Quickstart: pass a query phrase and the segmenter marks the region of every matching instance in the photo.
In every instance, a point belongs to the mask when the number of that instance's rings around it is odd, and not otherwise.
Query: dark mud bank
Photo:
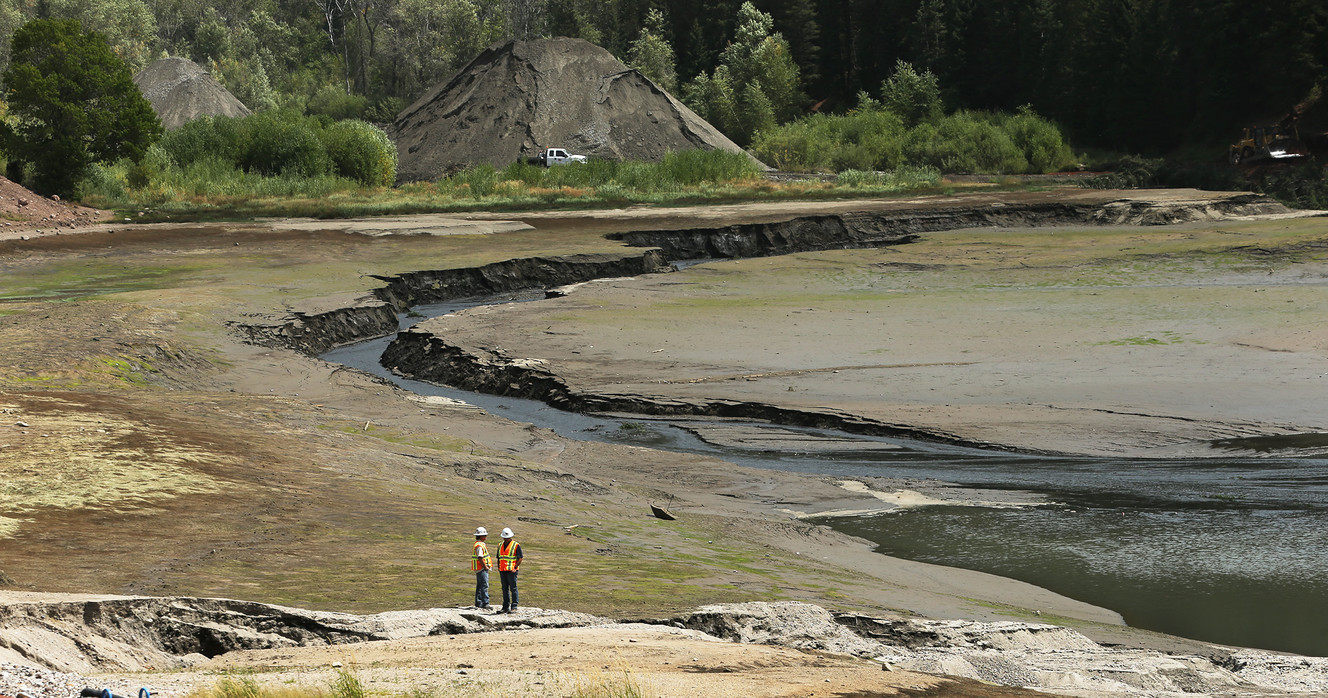
[[[537,400],[562,410],[583,413],[626,413],[663,417],[735,418],[791,426],[831,429],[857,434],[909,438],[979,447],[986,446],[942,432],[919,429],[908,425],[885,423],[830,409],[797,410],[756,402],[728,400],[678,400],[638,394],[617,394],[610,396],[577,391],[568,386],[558,375],[527,359],[509,357],[492,351],[479,352],[452,344],[445,338],[423,330],[403,330],[382,354],[382,364],[402,376],[482,393]]]
[[[655,249],[611,254],[524,258],[494,263],[478,267],[407,272],[396,276],[375,276],[386,284],[348,306],[321,312],[295,312],[271,322],[232,323],[232,329],[249,342],[264,346],[291,348],[313,356],[339,345],[389,334],[398,329],[397,315],[414,306],[464,298],[480,297],[515,291],[548,288],[600,278],[610,278],[671,271],[671,267]]]

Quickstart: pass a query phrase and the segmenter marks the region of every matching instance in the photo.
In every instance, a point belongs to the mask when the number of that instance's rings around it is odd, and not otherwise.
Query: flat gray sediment
[[[622,231],[606,235],[629,246],[620,252],[520,258],[473,267],[413,271],[379,278],[384,285],[340,307],[300,310],[263,322],[232,322],[231,329],[252,344],[289,348],[314,356],[342,344],[388,335],[397,330],[397,315],[414,306],[525,290],[550,289],[597,279],[672,272],[672,262],[694,259],[760,257],[819,250],[869,248],[909,244],[923,233],[970,228],[1084,225],[1162,225],[1188,221],[1284,213],[1289,209],[1269,197],[1251,193],[1190,198],[1128,199],[1065,202],[993,203],[941,207],[933,205],[791,217],[781,220],[705,227]],[[982,448],[1002,447],[960,438],[944,431],[883,422],[830,409],[798,410],[763,403],[728,400],[665,400],[650,396],[604,396],[573,391],[557,376],[537,366],[475,355],[418,329],[401,333],[384,354],[383,364],[404,376],[479,392],[539,400],[561,409],[580,412],[619,412],[658,416],[689,416],[755,419],[788,426],[831,428],[864,435],[901,437]]]
[[[977,227],[1080,225],[1161,225],[1187,221],[1282,213],[1288,209],[1269,197],[1252,194],[1232,194],[1227,196],[1159,201],[1126,199],[1073,203],[1043,202],[1014,204],[996,203],[952,207],[920,206],[884,210],[793,216],[783,220],[703,227],[616,232],[606,235],[632,248],[616,254],[586,254],[521,258],[472,267],[414,271],[390,276],[376,276],[384,285],[339,307],[308,311],[296,309],[284,317],[230,323],[231,330],[252,344],[291,348],[313,356],[339,345],[389,334],[396,329],[396,314],[417,305],[534,289],[550,289],[591,280],[672,271],[672,262],[691,259],[771,256],[805,251],[875,247],[906,244],[922,233]]]

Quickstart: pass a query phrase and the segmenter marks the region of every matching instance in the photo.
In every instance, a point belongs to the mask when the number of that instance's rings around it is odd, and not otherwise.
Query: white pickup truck
[[[586,156],[582,155],[575,155],[569,154],[564,148],[548,148],[540,152],[537,158],[538,162],[541,166],[548,167],[556,165],[582,163],[586,163]]]

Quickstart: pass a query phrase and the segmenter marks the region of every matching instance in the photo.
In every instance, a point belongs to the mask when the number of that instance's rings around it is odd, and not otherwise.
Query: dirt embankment
[[[1179,693],[1294,695],[1328,680],[1328,662],[1212,647],[1202,654],[1178,655],[1106,648],[1071,630],[1046,624],[898,619],[828,611],[802,603],[747,603],[708,606],[667,618],[621,622],[586,614],[528,608],[504,616],[471,609],[438,608],[358,616],[220,599],[49,596],[0,592],[0,666],[15,660],[69,673],[154,671],[142,677],[109,675],[87,683],[119,687],[134,680],[168,696],[211,681],[213,671],[251,671],[264,683],[309,682],[309,672],[353,656],[352,671],[366,671],[370,688],[387,683],[398,693],[404,681],[417,687],[459,675],[438,666],[462,666],[482,684],[502,684],[504,696],[536,691],[551,678],[537,668],[550,666],[549,651],[573,652],[556,663],[562,673],[574,674],[598,665],[610,651],[628,682],[647,683],[663,695],[678,695],[705,686],[707,695],[858,695],[896,695],[906,687],[931,687],[936,695],[1019,695],[1019,687],[1067,694],[1167,696]],[[0,690],[24,691],[46,698],[42,688],[0,678]],[[970,694],[975,680],[990,688]]]
[[[350,300],[335,308],[296,309],[291,316],[267,322],[236,322],[231,326],[250,341],[266,346],[287,346],[315,355],[339,344],[387,334],[396,328],[392,311],[401,312],[414,305],[528,289],[549,289],[590,280],[669,271],[668,262],[694,259],[756,257],[816,250],[866,248],[905,244],[926,232],[982,227],[1074,225],[1160,225],[1178,222],[1285,213],[1287,208],[1264,196],[1242,194],[1158,200],[1138,199],[958,206],[893,207],[882,211],[852,211],[827,215],[793,216],[758,222],[690,228],[686,227],[607,233],[608,237],[635,247],[652,248],[640,253],[524,258],[469,268],[418,271],[380,277],[386,283],[369,298]]]
[[[71,232],[103,222],[110,217],[111,213],[64,202],[57,196],[47,197],[37,194],[5,178],[0,176],[0,240],[11,239],[26,239],[37,236],[54,235]]]

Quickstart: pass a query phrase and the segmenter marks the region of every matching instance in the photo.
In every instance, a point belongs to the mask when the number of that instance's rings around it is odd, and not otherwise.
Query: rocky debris
[[[4,177],[0,177],[0,239],[21,237],[16,231],[28,231],[40,234],[57,233],[59,229],[72,229],[101,222],[112,214],[62,201],[58,196],[44,197]]]
[[[1291,691],[1312,694],[1328,694],[1328,658],[1278,654],[1265,652],[1239,651],[1232,654],[1223,665],[1250,682],[1262,686],[1279,686]]]
[[[667,92],[599,47],[580,39],[556,38],[530,41],[508,41],[493,44],[447,82],[433,88],[399,114],[388,130],[399,151],[399,178],[404,181],[435,179],[453,170],[486,162],[498,168],[534,155],[546,147],[560,147],[595,158],[659,161],[666,152],[699,149],[743,150]]]
[[[104,686],[99,682],[77,674],[53,671],[47,669],[24,665],[0,663],[0,695],[21,697],[25,695],[31,698],[70,698],[78,695],[83,688],[109,688],[114,694],[122,696],[135,696],[138,688],[120,680]]]
[[[836,622],[833,614],[823,608],[799,602],[751,602],[749,603],[713,605],[703,607],[685,616],[670,621],[677,626],[700,631],[719,638],[741,643],[771,644],[806,650],[820,650],[860,656],[871,656],[880,651],[880,643],[863,637]]]
[[[209,72],[188,59],[175,57],[161,59],[149,65],[134,76],[133,80],[156,111],[164,127],[169,131],[202,116],[217,116],[242,117],[251,114],[250,110],[213,78]]]
[[[1328,659],[1212,647],[1211,656],[1168,654],[1151,650],[1105,647],[1072,630],[1048,624],[881,618],[859,614],[835,614],[816,606],[795,602],[710,605],[681,616],[642,622],[688,629],[731,642],[765,644],[874,658],[886,668],[948,675],[1066,695],[1171,698],[1185,695],[1230,696],[1323,695],[1328,692]],[[509,615],[471,608],[440,608],[389,612],[365,616],[317,611],[222,599],[48,595],[0,592],[0,693],[26,692],[36,698],[65,698],[84,685],[100,688],[78,674],[181,668],[233,650],[316,646],[517,629],[607,626],[616,622],[586,614],[528,608]],[[132,686],[108,686],[121,695],[134,695]]]
[[[1107,648],[1068,628],[1045,624],[951,620],[887,619],[854,614],[832,614],[816,606],[787,602],[707,606],[687,616],[668,621],[737,642],[752,642],[873,657],[889,668],[959,677],[1068,695],[1121,696],[1156,698],[1201,694],[1210,696],[1323,694],[1328,691],[1328,659],[1285,656],[1269,652],[1245,651],[1235,655],[1225,648],[1213,647],[1212,656],[1170,655],[1150,650]]]
[[[537,628],[585,626],[606,623],[603,619],[585,614],[526,608],[517,613],[497,615],[473,609],[441,608],[391,612],[367,616],[306,610],[237,600],[172,597],[88,596],[46,601],[26,601],[14,592],[0,592],[0,662],[31,665],[62,672],[141,671],[187,667],[204,659],[236,650],[339,644],[485,631],[513,627]]]

